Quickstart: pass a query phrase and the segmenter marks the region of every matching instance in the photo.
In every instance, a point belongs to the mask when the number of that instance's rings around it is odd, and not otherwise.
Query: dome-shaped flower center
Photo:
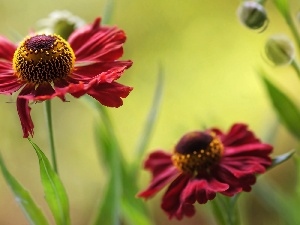
[[[216,163],[221,159],[223,152],[223,146],[219,139],[213,133],[209,134],[209,133],[194,131],[196,132],[191,132],[183,136],[180,140],[175,147],[175,151],[172,157],[173,164],[180,170],[185,173],[193,175],[197,175],[200,171],[208,171],[211,166]]]
[[[69,44],[62,38],[58,35],[46,35],[37,35],[29,37],[22,41],[20,45],[17,49],[14,54],[13,61],[13,67],[16,73],[20,80],[27,82],[31,82],[37,84],[45,82],[51,82],[55,80],[67,77],[72,71],[74,66],[75,56],[73,51]]]

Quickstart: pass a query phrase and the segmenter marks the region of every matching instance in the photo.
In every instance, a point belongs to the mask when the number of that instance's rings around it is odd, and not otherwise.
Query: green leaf
[[[125,222],[126,220],[126,224],[135,225],[151,225],[154,223],[150,220],[149,215],[146,206],[143,200],[141,199],[136,197],[136,195],[139,191],[137,183],[136,175],[132,173],[129,173],[127,169],[125,168],[122,169],[123,173],[122,177],[123,179],[123,193],[121,209],[122,209],[122,214],[124,217]]]
[[[211,201],[212,208],[214,215],[215,218],[220,225],[239,225],[240,223],[239,216],[239,212],[236,204],[240,194],[237,194],[231,197],[225,196],[218,194],[215,199]]]
[[[272,103],[279,117],[283,123],[292,134],[299,140],[300,140],[300,112],[296,105],[291,101],[289,97],[280,90],[266,78],[262,71],[261,73],[262,77],[262,78],[269,95]]]
[[[289,15],[289,9],[288,0],[273,0],[275,5],[277,8],[285,18],[286,17]]]
[[[269,166],[269,169],[274,167],[284,162],[290,158],[292,157],[295,152],[295,150],[292,150],[288,152],[281,155],[277,156],[276,157],[272,159],[272,163],[270,168]]]
[[[69,207],[68,198],[64,187],[59,177],[54,171],[51,166],[49,161],[39,147],[29,139],[28,139],[31,144],[35,150],[39,160],[40,170],[41,179],[44,190],[45,198],[52,213],[56,222],[56,225],[70,225]]]
[[[96,216],[94,224],[109,224],[116,225],[121,223],[121,219],[125,219],[126,224],[137,225],[150,225],[145,204],[143,204],[141,200],[136,198],[135,196],[138,191],[136,176],[128,172],[128,165],[124,158],[113,128],[114,127],[107,112],[106,108],[101,105],[93,99],[88,99],[88,101],[96,109],[101,120],[97,124],[95,131],[99,157],[102,165],[106,169],[109,179],[104,196],[99,207],[98,213]]]
[[[121,210],[119,209],[120,205],[120,192],[119,188],[121,188],[116,185],[116,179],[114,179],[111,175],[108,183],[106,187],[106,191],[102,193],[104,196],[101,202],[98,212],[97,216],[94,223],[95,225],[104,224],[115,225],[120,224],[120,213],[117,213]]]
[[[100,160],[105,167],[106,170],[109,177],[109,181],[106,187],[106,190],[104,194],[104,198],[101,202],[94,224],[105,224],[118,225],[120,224],[122,189],[122,178],[121,165],[124,160],[121,150],[118,144],[118,141],[115,135],[111,121],[105,107],[104,107],[93,99],[89,99],[89,103],[96,108],[101,121],[97,123],[96,129],[95,130],[97,147]]]
[[[157,82],[151,107],[147,118],[146,123],[139,139],[135,153],[134,152],[135,157],[134,161],[132,165],[132,171],[135,175],[137,171],[139,171],[137,167],[141,165],[140,164],[142,157],[150,141],[152,132],[153,132],[154,126],[157,119],[162,97],[163,91],[163,81],[164,73],[162,68],[160,66],[159,70]]]
[[[112,16],[113,16],[113,12],[115,7],[115,0],[106,0],[106,2],[102,15],[103,15],[102,18],[102,23],[105,24],[109,24],[107,23],[111,22]]]
[[[296,173],[296,189],[297,197],[300,198],[300,156],[296,154],[295,154],[293,158],[294,158]]]
[[[253,193],[257,195],[258,197],[268,210],[273,210],[275,215],[276,213],[282,220],[280,224],[293,225],[300,224],[299,209],[300,205],[299,197],[295,196],[293,192],[289,195],[285,192],[283,192],[279,189],[277,184],[271,182],[264,179],[257,183],[253,188]]]
[[[15,197],[16,202],[19,204],[31,225],[48,225],[48,223],[45,217],[40,209],[35,203],[27,190],[23,188],[21,184],[10,174],[5,165],[1,155],[0,156],[0,165],[2,173],[4,177]]]
[[[298,26],[294,21],[294,19],[290,11],[289,2],[288,0],[273,0],[274,3],[280,13],[281,13],[290,29],[293,35],[298,46],[299,48],[300,46],[300,37],[299,33]]]

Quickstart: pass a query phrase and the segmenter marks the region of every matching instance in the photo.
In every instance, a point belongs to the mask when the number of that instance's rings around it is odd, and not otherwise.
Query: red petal
[[[78,98],[87,93],[87,85],[86,85],[81,82],[77,84],[70,83],[66,84],[62,84],[65,85],[69,85],[68,86],[62,87],[56,87],[55,91],[55,95],[57,96],[64,101],[65,101],[65,96],[68,92],[69,93],[75,97]],[[63,83],[59,83],[61,84]]]
[[[224,166],[215,169],[213,172],[216,179],[229,185],[228,189],[222,192],[222,194],[229,196],[233,196],[233,195],[242,191],[250,191],[251,189],[251,185],[255,184],[256,179],[255,174],[251,173],[245,174],[241,177],[236,177],[231,171],[228,167],[222,167]]]
[[[148,156],[148,158],[144,164],[144,168],[148,170],[152,173],[152,180],[150,184],[147,189],[141,192],[136,196],[146,198],[152,197],[155,194],[170,182],[177,176],[179,172],[177,168],[173,166],[173,164],[171,158],[171,154],[166,153],[160,150],[153,152]]]
[[[251,156],[251,155],[259,157],[268,157],[268,155],[272,152],[273,148],[272,146],[267,144],[261,143],[252,143],[248,144],[244,144],[239,146],[231,147],[226,147],[226,152],[225,150],[224,156],[228,157],[241,156]]]
[[[98,62],[86,64],[83,66],[77,66],[71,76],[71,78],[77,81],[81,81],[86,82],[90,81],[93,78],[97,76],[105,76],[105,71],[108,74],[112,73],[112,71],[115,71],[115,73],[121,73],[132,65],[132,61],[128,60],[129,61],[123,61],[103,62]],[[103,79],[108,82],[112,82],[113,80],[117,79],[122,75],[120,74],[116,78],[108,80],[109,79]]]
[[[2,36],[0,36],[0,58],[8,60],[10,62],[12,61],[14,53],[17,47],[17,46],[4,37]]]
[[[23,98],[28,100],[37,101],[42,101],[51,99],[55,97],[56,96],[55,92],[52,87],[49,83],[42,83],[44,84],[40,84],[35,88],[37,89],[32,88],[30,95],[27,95],[19,96],[19,98]]]
[[[222,141],[225,146],[238,146],[243,144],[254,143],[258,143],[260,142],[250,130],[249,131],[247,125],[243,124],[234,124],[229,131],[229,132],[222,137]]]
[[[16,91],[20,89],[20,87],[24,85],[18,81],[17,76],[14,75],[14,71],[12,70],[12,66],[11,62],[1,61],[0,59],[0,93],[3,94],[11,94]],[[0,50],[1,52],[1,48]]]
[[[181,174],[171,183],[163,197],[161,205],[162,209],[169,215],[169,218],[175,217],[180,220],[184,215],[188,216],[192,216],[195,212],[194,208],[191,204],[187,204],[182,201],[181,198],[181,193],[188,183],[190,177],[183,174]]]
[[[93,85],[87,92],[87,94],[88,94],[97,100],[102,104],[109,107],[119,107],[119,106],[123,105],[123,103],[122,98],[126,98],[129,94],[133,88],[120,84],[116,82],[111,82],[113,83],[101,83]]]
[[[153,175],[154,176],[158,175],[160,172],[170,167],[173,167],[173,164],[171,158],[172,155],[163,151],[159,150],[152,152],[148,157],[144,164],[144,168],[151,171]]]
[[[115,27],[106,27],[100,26],[100,18],[97,18],[92,25],[88,25],[82,28],[75,30],[70,36],[68,41],[73,49],[77,60],[84,61],[112,61],[117,59],[121,57],[123,53],[123,44],[126,39],[125,33],[121,30]]]
[[[23,137],[26,138],[30,135],[33,136],[34,132],[33,133],[34,126],[30,114],[31,109],[28,104],[29,102],[29,100],[22,98],[18,98],[28,95],[32,95],[33,88],[34,87],[30,85],[26,85],[21,91],[17,99],[17,109],[21,124],[23,131]]]
[[[182,201],[188,203],[192,204],[197,200],[200,204],[204,204],[205,203],[209,200],[211,200],[216,197],[216,193],[226,191],[229,187],[229,185],[221,182],[213,178],[205,177],[197,177],[193,179],[191,179],[182,192],[182,196],[181,197]]]
[[[138,194],[137,197],[141,197],[147,199],[154,196],[152,195],[154,195],[163,188],[169,183],[178,175],[178,171],[177,168],[173,167],[169,167],[161,171],[160,173],[153,177],[151,181],[149,186],[143,191]]]

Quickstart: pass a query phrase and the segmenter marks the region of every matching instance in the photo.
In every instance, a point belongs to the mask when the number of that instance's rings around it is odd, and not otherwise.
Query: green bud
[[[82,19],[65,10],[61,11],[53,11],[53,12],[49,14],[48,18],[43,19],[39,21],[38,20],[38,25],[43,28],[42,32],[47,33],[53,33],[58,34],[67,40],[71,33],[76,29],[83,26],[85,23]]]
[[[246,26],[247,28],[257,30],[255,29],[260,29],[264,30],[266,28],[268,20],[266,11],[265,10],[263,6],[257,2],[253,1],[244,1],[239,7],[237,11],[238,17],[242,24]]]
[[[293,59],[294,59],[295,55],[295,49],[293,44],[291,40],[287,37],[283,35],[274,35],[268,39],[265,45],[265,52],[267,57],[274,65],[279,66],[290,64]]]
[[[70,21],[65,20],[62,20],[58,21],[54,24],[53,31],[55,34],[59,34],[62,37],[67,40],[70,35],[75,29],[75,24],[68,22]]]

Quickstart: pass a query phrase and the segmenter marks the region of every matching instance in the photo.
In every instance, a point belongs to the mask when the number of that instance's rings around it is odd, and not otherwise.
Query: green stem
[[[273,2],[275,5],[277,9],[282,15],[290,29],[293,35],[296,42],[297,42],[298,48],[300,48],[300,36],[298,31],[297,26],[296,26],[290,11],[289,2],[288,0],[273,0]]]
[[[240,224],[239,217],[239,213],[236,204],[239,194],[236,195],[232,197],[221,196],[219,195],[211,202],[214,215],[216,220],[219,225],[238,225]]]
[[[239,218],[239,214],[236,204],[237,200],[239,196],[239,194],[234,195],[236,196],[230,197],[229,202],[228,213],[227,212],[228,216],[228,224],[232,225],[236,225],[240,224]]]
[[[258,0],[257,2],[262,5],[267,1],[265,0]]]
[[[300,47],[300,36],[297,28],[291,16],[289,15],[291,14],[287,14],[285,17],[285,19],[288,25],[289,26],[292,33],[297,43],[299,49]]]
[[[52,123],[51,106],[51,100],[47,100],[46,102],[45,100],[45,108],[46,118],[48,130],[48,134],[50,145],[51,154],[52,164],[54,170],[58,175],[57,163],[56,159],[56,155],[54,141],[53,128]]]
[[[291,63],[291,65],[296,72],[300,80],[300,67],[297,61],[293,60]]]
[[[214,216],[215,219],[218,225],[227,225],[226,220],[224,213],[223,206],[222,206],[220,201],[217,196],[212,202],[211,200],[212,209]]]
[[[111,21],[113,13],[115,1],[113,0],[107,0],[103,11],[102,22],[103,24],[107,24]]]

